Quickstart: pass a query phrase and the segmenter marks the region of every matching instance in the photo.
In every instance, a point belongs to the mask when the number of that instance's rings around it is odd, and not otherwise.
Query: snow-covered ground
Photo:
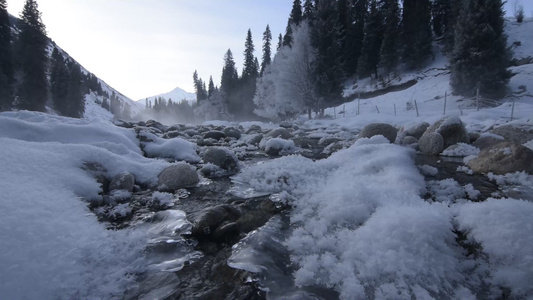
[[[431,203],[421,198],[428,187],[421,172],[433,172],[430,168],[419,170],[413,162],[414,150],[387,142],[382,136],[359,140],[349,148],[337,152],[327,159],[315,161],[295,155],[278,158],[246,168],[234,177],[235,182],[247,184],[258,192],[274,193],[294,206],[290,221],[296,228],[284,244],[292,253],[291,259],[296,264],[295,281],[298,285],[320,285],[337,290],[343,299],[363,298],[370,295],[378,299],[430,299],[434,297],[449,299],[497,298],[501,295],[500,286],[508,288],[511,297],[530,300],[533,296],[533,236],[533,202],[517,199],[491,199],[477,203],[471,201],[478,193],[469,186],[463,186],[451,181],[433,182],[429,187],[439,200]],[[135,283],[131,275],[146,269],[142,251],[148,237],[145,231],[132,229],[109,232],[87,208],[87,201],[100,201],[101,186],[86,169],[88,165],[105,167],[110,177],[126,171],[134,175],[137,181],[152,186],[159,173],[171,164],[163,160],[144,158],[134,130],[114,126],[103,112],[89,108],[87,119],[79,120],[25,111],[0,113],[0,229],[0,299],[104,299],[121,298],[126,288]],[[451,96],[445,58],[437,56],[434,64],[417,75],[417,84],[405,90],[370,99],[352,102],[326,111],[328,115],[346,111],[332,120],[301,121],[301,127],[315,130],[316,137],[327,136],[330,128],[346,128],[352,133],[373,122],[383,122],[406,128],[422,122],[433,123],[445,114],[459,116],[469,131],[482,133],[497,125],[508,123],[533,125],[533,64],[514,67],[510,87],[513,94],[494,107],[483,107],[478,111],[474,101]],[[155,137],[147,152],[198,162],[195,145],[183,140],[164,141]],[[533,22],[527,21],[521,25],[509,24],[510,43],[520,39],[522,47],[514,53],[523,57],[533,56],[533,48],[529,47]],[[533,184],[533,175],[519,173],[490,177],[501,184],[512,183],[527,186]],[[480,246],[482,255],[472,258],[458,242],[454,230],[465,232],[468,243]],[[168,201],[167,195],[158,194],[159,201]],[[264,128],[273,128],[274,124],[260,124]],[[258,123],[242,123],[245,128]],[[176,146],[184,152],[171,152]],[[446,112],[444,98],[447,91]]]

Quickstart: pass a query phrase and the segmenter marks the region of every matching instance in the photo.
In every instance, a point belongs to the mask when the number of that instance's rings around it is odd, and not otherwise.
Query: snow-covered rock
[[[130,192],[132,192],[134,187],[135,181],[135,179],[134,175],[128,172],[121,172],[113,177],[111,181],[109,186],[109,190],[113,191],[114,190],[124,190]]]
[[[424,133],[418,142],[418,145],[421,152],[427,154],[436,155],[440,153],[444,150],[444,140],[442,136],[438,133],[434,132],[429,132],[431,133]]]
[[[396,138],[398,130],[389,124],[383,123],[372,123],[367,125],[363,128],[359,134],[360,139],[361,138],[369,138],[378,135],[382,135],[385,137],[393,144],[396,139]]]
[[[429,127],[424,134],[434,133],[434,132],[439,134],[442,136],[444,144],[444,149],[450,146],[460,142],[465,143],[469,143],[470,139],[467,131],[461,119],[457,116],[450,116],[441,119]]]
[[[228,149],[219,147],[210,147],[203,153],[202,158],[204,162],[213,164],[223,169],[227,172],[233,173],[238,170],[239,162],[234,152]]]

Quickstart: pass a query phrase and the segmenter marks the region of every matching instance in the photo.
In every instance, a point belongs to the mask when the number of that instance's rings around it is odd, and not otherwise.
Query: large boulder
[[[254,125],[256,124],[252,125],[251,125],[248,130],[245,131],[246,134],[257,133],[262,133],[262,128],[258,125]]]
[[[480,173],[487,173],[491,172],[497,174],[504,174],[524,171],[530,174],[533,174],[533,150],[530,149],[517,143],[509,142],[502,142],[491,147],[489,147],[481,151],[477,158],[469,161],[468,166],[474,171]]]
[[[502,136],[506,141],[514,142],[519,144],[523,144],[533,139],[533,126],[525,124],[511,124],[507,125],[500,126],[492,130],[492,133]]]
[[[482,136],[481,136],[472,143],[472,145],[482,150],[500,143],[504,141],[503,138],[500,138],[496,136],[486,135]]]
[[[372,123],[367,125],[363,128],[359,134],[360,139],[361,138],[369,138],[378,135],[382,135],[386,138],[392,143],[396,140],[397,132],[398,132],[396,128],[391,125],[384,123]]]
[[[444,140],[442,136],[438,133],[434,132],[429,132],[431,133],[424,133],[424,134],[418,141],[419,150],[423,153],[432,155],[436,155],[440,153],[445,149],[444,146]]]
[[[211,147],[205,151],[202,157],[204,162],[213,164],[227,171],[236,171],[238,168],[238,160],[235,155],[232,151],[224,148],[215,147]]]
[[[179,162],[164,169],[158,176],[158,189],[162,191],[172,191],[177,190],[183,188],[195,186],[199,181],[199,177],[197,173],[195,168],[187,163],[183,162]]]
[[[283,128],[275,128],[277,129],[273,129],[266,134],[265,137],[270,138],[277,138],[288,139],[292,138],[292,135],[287,129]]]
[[[109,188],[110,191],[119,190],[125,190],[131,192],[133,191],[135,182],[135,176],[128,172],[122,172],[113,177],[110,183]]]
[[[442,136],[444,143],[444,149],[452,145],[459,143],[470,143],[470,138],[466,129],[460,118],[457,116],[450,116],[442,119],[438,121],[427,129],[424,134],[434,133],[438,133]]]
[[[430,125],[429,123],[425,122],[423,122],[409,128],[404,131],[404,135],[416,138],[417,140],[421,138],[421,137]]]

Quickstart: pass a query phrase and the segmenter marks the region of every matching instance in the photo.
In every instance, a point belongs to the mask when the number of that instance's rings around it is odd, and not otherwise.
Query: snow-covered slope
[[[147,99],[153,103],[154,99],[161,97],[167,100],[171,98],[173,102],[179,102],[183,100],[188,100],[191,104],[196,101],[196,96],[194,93],[190,93],[184,90],[179,87],[176,87],[176,88],[169,92],[153,96],[138,100],[138,103],[141,103],[144,107],[145,103],[146,98]]]

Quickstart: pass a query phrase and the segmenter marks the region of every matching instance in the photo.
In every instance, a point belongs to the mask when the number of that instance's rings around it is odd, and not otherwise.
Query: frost
[[[427,165],[422,165],[417,167],[419,168],[419,169],[422,174],[428,176],[433,176],[437,175],[438,171],[438,169],[434,167]]]
[[[461,172],[465,173],[469,175],[473,175],[474,171],[469,168],[465,166],[458,166],[456,170],[457,172]]]
[[[474,156],[478,155],[480,151],[477,147],[464,143],[459,143],[457,144],[452,146],[444,150],[441,154],[443,156],[461,157]]]

